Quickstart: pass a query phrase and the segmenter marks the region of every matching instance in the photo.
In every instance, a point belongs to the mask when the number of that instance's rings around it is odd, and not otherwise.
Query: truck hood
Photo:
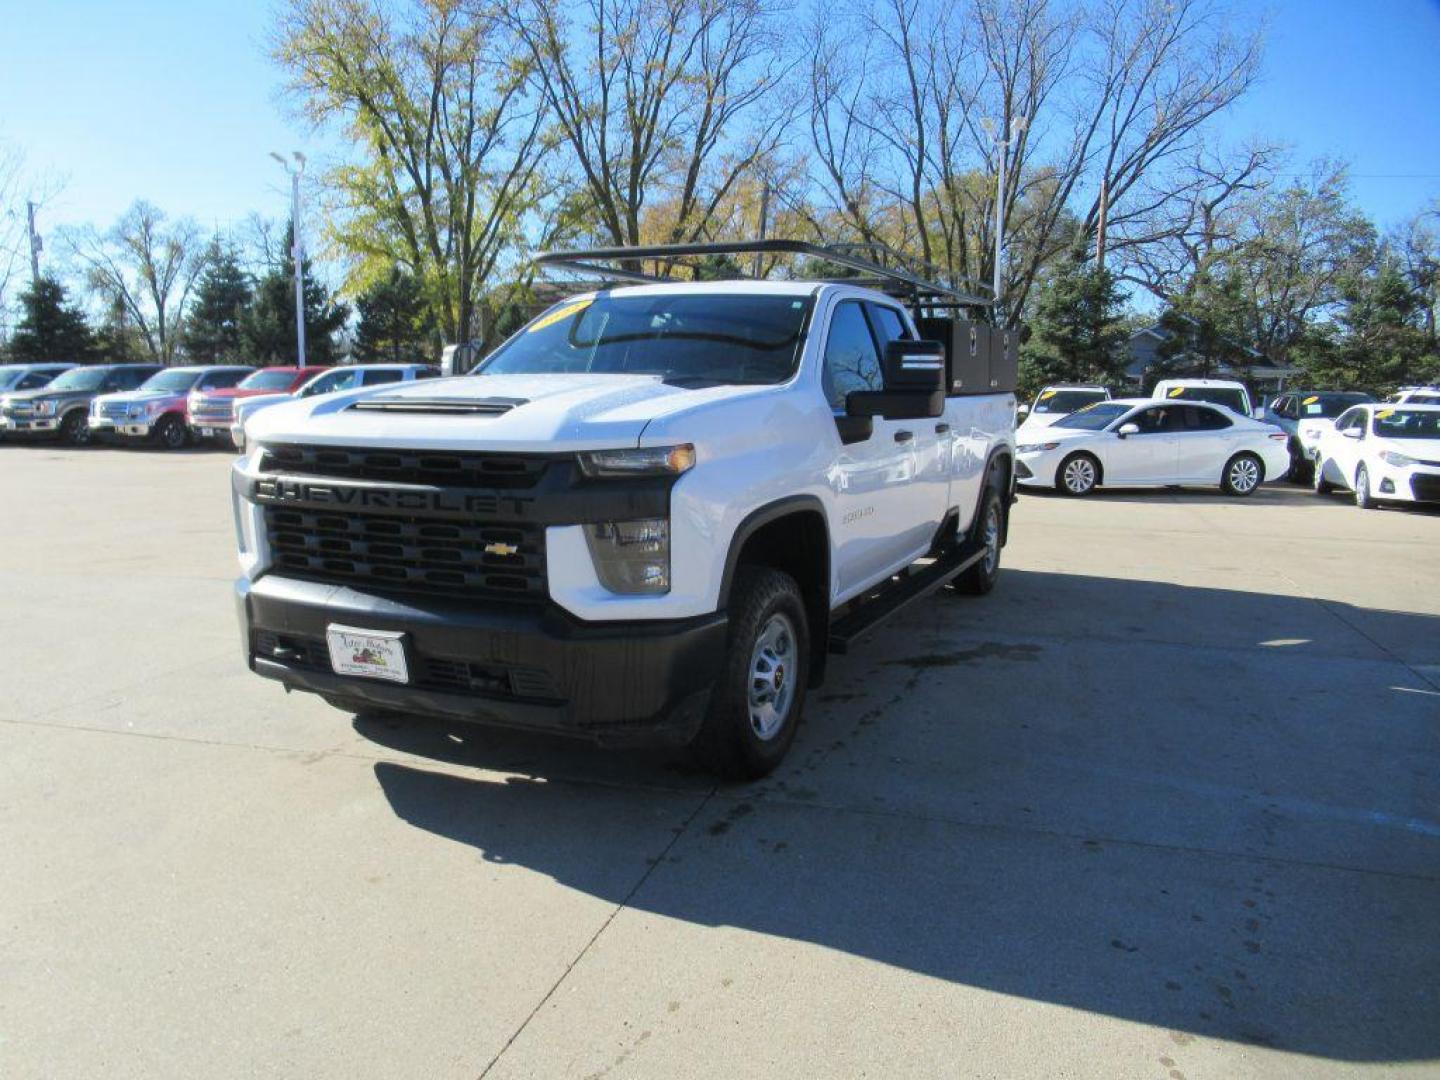
[[[153,401],[159,399],[184,399],[189,391],[149,390],[138,390],[115,392],[99,395],[98,399],[104,402],[124,403]]]
[[[18,403],[29,402],[42,399],[54,399],[62,401],[75,400],[97,396],[102,391],[94,390],[79,390],[57,391],[44,388],[38,388],[33,390],[10,392],[5,395],[8,401],[12,403]]]
[[[286,391],[278,391],[274,389],[241,389],[237,387],[227,387],[200,391],[196,392],[208,400],[244,399],[263,395],[267,396],[286,393]]]
[[[499,445],[519,452],[636,446],[646,425],[657,416],[673,414],[682,405],[705,403],[773,387],[733,386],[692,390],[666,384],[653,375],[542,374],[538,375],[486,375],[427,380],[290,401],[261,410],[245,424],[249,440],[264,443],[310,443],[462,450]]]

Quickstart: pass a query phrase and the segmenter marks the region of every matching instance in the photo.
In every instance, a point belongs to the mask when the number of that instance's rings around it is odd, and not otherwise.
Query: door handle
[[[935,427],[935,432],[938,434],[946,434],[950,432],[951,426],[947,423],[938,423]]]
[[[894,438],[896,442],[902,443],[911,441],[914,437],[913,432],[907,430],[895,431]]]

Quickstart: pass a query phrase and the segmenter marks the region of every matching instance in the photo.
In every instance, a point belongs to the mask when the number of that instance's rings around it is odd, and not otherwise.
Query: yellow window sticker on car
[[[1047,390],[1040,395],[1040,400],[1046,400],[1052,397],[1054,397],[1057,392],[1053,390]]]
[[[548,327],[582,311],[590,305],[591,301],[587,300],[562,307],[544,316],[531,325],[528,332],[532,333]]]
[[[1320,400],[1318,395],[1313,395],[1306,398],[1302,401],[1302,405],[1311,405],[1316,403]]]
[[[1375,419],[1387,419],[1394,415],[1395,409],[1384,409],[1375,414]]]
[[[1185,387],[1173,387],[1169,393],[1169,397],[1174,398],[1178,398],[1182,397],[1185,391]]]

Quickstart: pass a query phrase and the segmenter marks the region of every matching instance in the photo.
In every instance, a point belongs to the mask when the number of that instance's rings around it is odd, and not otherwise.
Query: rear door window
[[[401,381],[404,372],[392,369],[386,370],[376,370],[364,372],[362,385],[369,386]]]
[[[1203,431],[1221,430],[1233,426],[1232,421],[1216,410],[1197,406],[1185,406],[1180,411],[1183,415],[1183,426],[1182,430]]]

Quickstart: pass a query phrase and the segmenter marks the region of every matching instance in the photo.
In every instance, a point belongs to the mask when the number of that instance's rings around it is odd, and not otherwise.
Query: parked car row
[[[243,447],[243,421],[248,412],[289,399],[438,375],[437,367],[419,364],[385,364],[338,367],[252,367],[240,365],[214,365],[165,368],[157,365],[130,364],[83,366],[64,364],[37,364],[0,367],[0,436],[21,439],[50,439],[81,447],[96,439],[151,444],[167,449],[180,449],[195,442],[213,441]]]

